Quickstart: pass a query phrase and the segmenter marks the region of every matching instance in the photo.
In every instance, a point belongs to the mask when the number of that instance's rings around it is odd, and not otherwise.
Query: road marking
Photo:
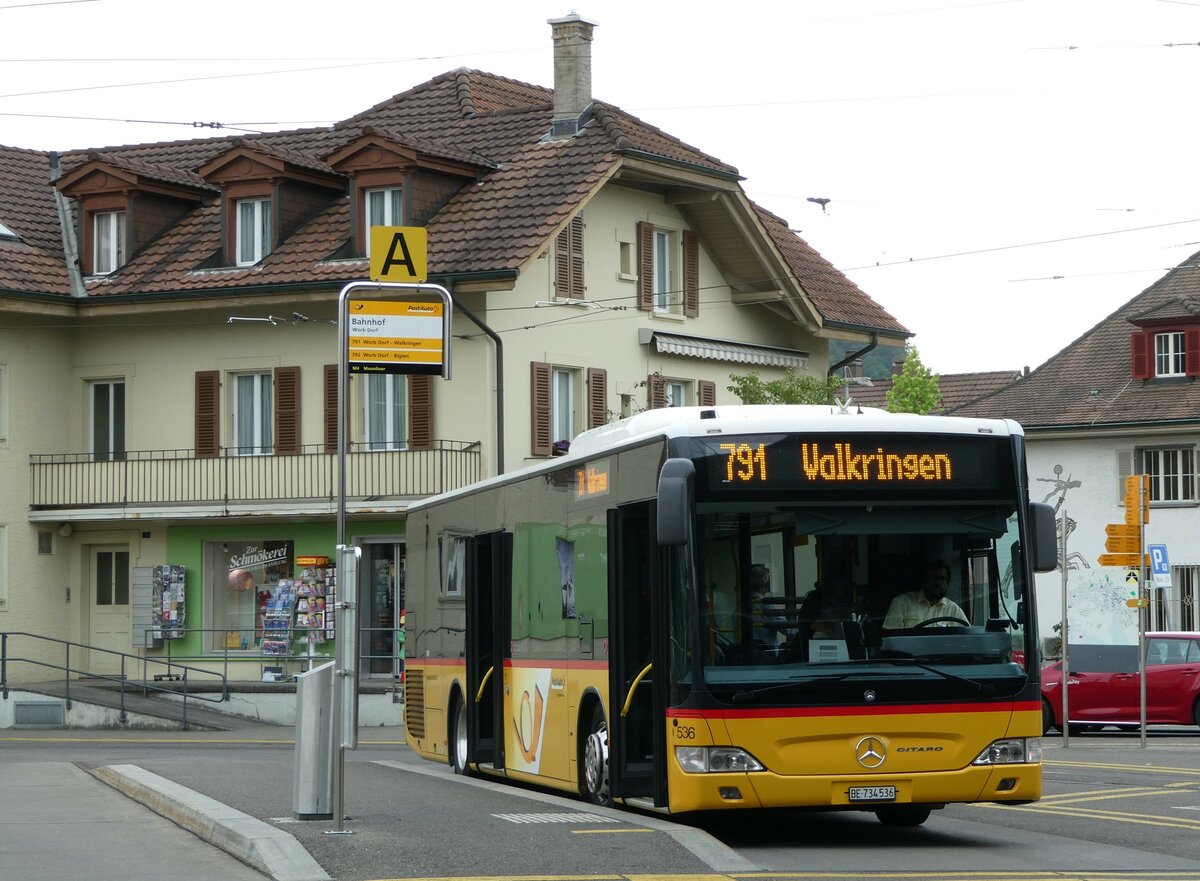
[[[492,814],[491,816],[514,823],[524,824],[529,823],[617,823],[621,821],[612,817],[583,812],[569,813],[553,812],[555,813],[514,813]]]
[[[1044,765],[1056,767],[1097,769],[1134,771],[1140,773],[1161,773],[1180,774],[1190,776],[1200,776],[1200,769],[1192,768],[1163,767],[1149,765],[1090,762],[1048,761]]]
[[[627,828],[613,829],[593,829],[571,830],[572,834],[613,834],[636,833],[654,833],[656,830],[641,828]]]
[[[873,881],[880,879],[906,879],[910,881],[1050,881],[1063,881],[1064,877],[1082,874],[1043,870],[1025,871],[966,871],[944,872],[913,871],[903,872],[740,872],[725,874],[637,874],[583,875],[451,876],[435,878],[421,877],[378,879],[373,881],[742,881],[746,879],[770,879],[774,881],[848,881],[854,879]],[[1128,871],[1088,871],[1085,876],[1096,881],[1200,881],[1200,872],[1181,872],[1164,870]]]

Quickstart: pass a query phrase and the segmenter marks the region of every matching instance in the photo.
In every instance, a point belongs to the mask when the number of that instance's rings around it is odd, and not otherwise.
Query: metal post
[[[1148,480],[1145,474],[1139,480],[1138,509],[1138,527],[1139,531],[1138,554],[1138,583],[1137,587],[1138,607],[1138,639],[1137,643],[1139,682],[1140,747],[1145,748],[1147,744],[1146,715],[1146,696],[1145,636],[1149,597],[1146,587],[1145,548],[1145,528],[1143,512],[1148,511]]]
[[[1060,531],[1061,554],[1059,563],[1062,589],[1062,618],[1060,628],[1061,650],[1062,736],[1064,749],[1069,747],[1069,697],[1068,693],[1069,673],[1068,646],[1068,571],[1066,563],[1068,559],[1067,540],[1068,512],[1064,509],[1061,516]]]

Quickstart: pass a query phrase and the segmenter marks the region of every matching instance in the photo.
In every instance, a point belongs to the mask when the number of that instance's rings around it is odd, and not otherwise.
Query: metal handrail
[[[134,687],[141,690],[143,697],[150,691],[174,694],[180,693],[174,689],[151,685],[146,676],[147,663],[162,664],[182,671],[182,730],[189,730],[187,717],[188,699],[217,703],[228,700],[228,684],[226,675],[209,670],[159,659],[23,631],[0,631],[0,698],[7,700],[9,695],[8,667],[10,663],[24,663],[39,667],[63,671],[66,706],[69,710],[72,705],[70,690],[72,672],[120,684],[119,722],[127,722],[125,699],[127,684],[126,661],[131,659],[143,665],[143,681]],[[64,649],[64,662],[59,664],[33,658],[9,655],[9,637],[24,637],[34,641],[61,645]],[[92,652],[99,652],[120,657],[120,676],[95,673],[71,666],[71,651],[72,647]],[[189,673],[218,677],[222,685],[219,698],[210,698],[189,694]]]

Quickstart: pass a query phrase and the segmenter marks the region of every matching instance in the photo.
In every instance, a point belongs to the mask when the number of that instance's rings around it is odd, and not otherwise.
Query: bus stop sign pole
[[[381,301],[382,315],[371,318],[371,326],[381,331],[361,349],[367,354],[356,355],[355,367],[365,373],[439,372],[446,380],[451,376],[450,330],[453,305],[449,292],[442,286],[428,283],[356,281],[345,285],[339,294],[338,315],[337,429],[338,461],[336,538],[338,551],[338,567],[335,609],[335,658],[334,683],[331,698],[331,757],[330,780],[334,828],[326,834],[352,834],[344,825],[344,779],[345,749],[357,749],[357,709],[358,699],[355,643],[357,635],[357,561],[359,549],[348,545],[346,533],[346,456],[348,444],[348,376],[352,367],[349,310],[351,293],[357,293],[363,301]],[[414,348],[434,342],[433,338],[411,339],[412,334],[395,332],[420,328],[400,317],[404,303],[390,303],[387,298],[390,294],[415,295],[418,305],[422,298],[441,300],[441,356],[438,364],[408,360]]]

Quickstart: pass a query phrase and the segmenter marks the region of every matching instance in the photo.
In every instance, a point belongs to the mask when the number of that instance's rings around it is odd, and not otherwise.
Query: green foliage
[[[909,346],[902,373],[894,377],[892,388],[887,391],[887,408],[890,412],[905,413],[928,414],[940,405],[941,395],[938,376],[932,373],[922,362],[916,347]]]
[[[746,404],[833,404],[835,398],[841,389],[841,383],[833,378],[824,378],[808,375],[798,375],[788,369],[782,378],[765,381],[755,372],[744,375],[730,374],[732,384],[726,387]]]

